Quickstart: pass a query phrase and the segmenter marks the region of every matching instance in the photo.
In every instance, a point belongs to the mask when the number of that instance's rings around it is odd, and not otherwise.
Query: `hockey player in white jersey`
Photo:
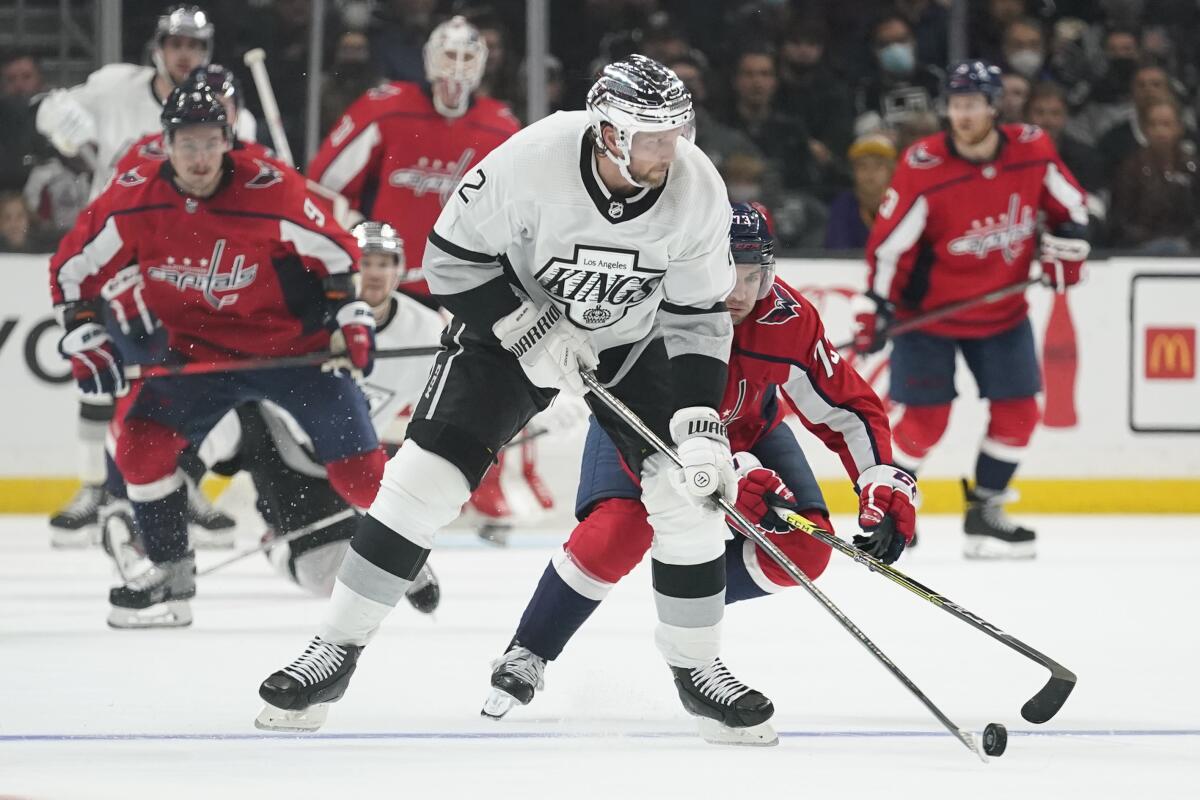
[[[464,177],[431,232],[423,266],[432,292],[454,316],[401,450],[387,465],[379,493],[351,542],[318,633],[297,659],[262,682],[259,695],[268,703],[255,723],[267,729],[314,730],[323,722],[329,703],[342,698],[363,649],[424,564],[438,530],[452,522],[500,447],[561,392],[584,395],[581,370],[591,370],[660,436],[673,441],[686,468],[676,471],[599,402],[588,402],[632,469],[638,473],[653,535],[652,570],[658,617],[655,639],[673,674],[681,700],[710,741],[773,745],[771,701],[735,678],[718,657],[724,600],[724,519],[710,495],[736,491],[736,475],[717,407],[721,400],[733,330],[722,301],[736,280],[728,243],[730,209],[718,171],[690,139],[694,116],[690,95],[672,71],[637,54],[607,67],[589,92],[586,112],[561,112],[532,125],[502,144]]]

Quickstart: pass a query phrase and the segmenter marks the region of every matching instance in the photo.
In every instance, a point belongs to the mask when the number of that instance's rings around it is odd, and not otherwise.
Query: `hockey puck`
[[[983,734],[983,747],[984,751],[987,755],[996,757],[1000,756],[1005,752],[1007,743],[1007,729],[1003,724],[997,723],[989,723],[985,728]]]

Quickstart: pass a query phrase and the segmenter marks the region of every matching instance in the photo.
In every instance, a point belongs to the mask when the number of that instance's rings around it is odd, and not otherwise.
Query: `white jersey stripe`
[[[373,149],[381,142],[381,135],[377,124],[373,121],[347,146],[331,161],[324,173],[316,177],[317,181],[324,186],[341,193],[351,181],[365,169]]]
[[[925,229],[928,212],[928,205],[924,196],[919,196],[901,221],[875,250],[876,267],[874,281],[871,289],[882,298],[888,298],[900,258],[914,246]]]
[[[814,424],[823,425],[841,435],[858,473],[878,464],[877,452],[870,428],[864,419],[853,411],[833,405],[813,383],[807,372],[802,368],[794,364],[789,369],[789,378],[782,388],[805,419]]]
[[[1087,201],[1083,193],[1070,183],[1058,169],[1056,164],[1048,163],[1044,178],[1044,184],[1052,196],[1067,209],[1073,222],[1083,226],[1088,224],[1088,208]]]
[[[283,241],[292,243],[299,255],[320,260],[329,274],[344,273],[350,271],[353,261],[349,253],[325,235],[310,230],[285,219],[280,219],[280,236]]]
[[[80,252],[66,261],[60,269],[57,277],[65,302],[79,301],[81,284],[89,277],[98,273],[103,266],[114,257],[124,244],[114,218],[110,216],[99,233],[83,246]]]

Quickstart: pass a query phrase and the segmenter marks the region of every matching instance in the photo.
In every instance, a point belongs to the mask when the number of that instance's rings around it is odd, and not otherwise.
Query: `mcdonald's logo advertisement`
[[[1196,327],[1146,327],[1145,332],[1145,379],[1150,380],[1187,380],[1194,379],[1196,375]]]

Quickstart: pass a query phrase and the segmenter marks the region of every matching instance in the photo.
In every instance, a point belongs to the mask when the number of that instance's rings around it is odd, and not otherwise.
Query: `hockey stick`
[[[1075,686],[1078,678],[1072,671],[954,602],[861,550],[817,526],[799,514],[784,508],[775,507],[771,510],[793,528],[809,535],[883,576],[1025,656],[1050,671],[1051,676],[1046,685],[1024,704],[1021,710],[1022,717],[1031,723],[1042,724],[1053,718],[1065,703]]]
[[[730,503],[718,494],[711,498],[727,516],[753,541],[816,600],[850,633],[898,680],[913,694],[940,723],[968,749],[986,763],[988,758],[973,734],[960,728],[943,713],[824,593],[772,542],[752,524]],[[593,394],[628,425],[645,441],[681,469],[685,466],[675,450],[664,442],[622,402],[603,387],[590,371],[580,370],[582,380]]]
[[[290,166],[295,164],[283,126],[280,113],[265,64],[265,51],[261,48],[256,48],[246,52],[243,57],[244,63],[250,70],[272,140],[280,159]]]
[[[279,545],[288,543],[346,519],[357,514],[353,508],[347,508],[295,531],[264,541],[257,547],[243,551],[215,564],[197,572],[198,577],[210,574],[254,555],[271,549]]]
[[[333,367],[342,367],[341,361],[346,361],[344,354],[321,351],[301,355],[276,358],[253,358],[233,361],[199,362],[171,365],[158,365],[146,366],[133,364],[124,367],[124,374],[127,379],[136,379],[216,373],[221,372],[234,372],[324,365],[329,364]],[[402,348],[386,348],[374,351],[374,358],[381,359],[416,357],[435,355],[443,349],[440,345]]]
[[[885,331],[887,339],[921,328],[931,323],[973,307],[998,301],[1009,296],[1023,291],[1036,284],[1046,283],[1044,279],[1039,276],[1008,285],[977,296],[949,303],[896,324]],[[852,339],[837,346],[837,351],[846,350],[854,346],[855,340]]]

